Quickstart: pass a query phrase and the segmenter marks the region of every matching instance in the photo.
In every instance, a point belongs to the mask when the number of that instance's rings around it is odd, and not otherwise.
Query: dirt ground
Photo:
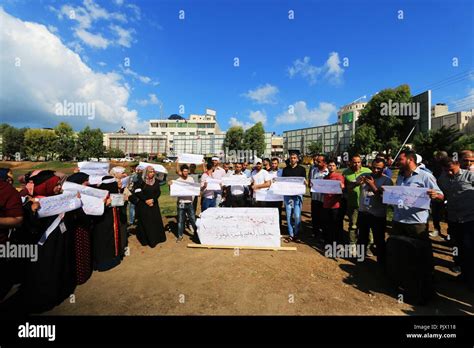
[[[436,266],[435,275],[437,294],[428,306],[415,306],[398,302],[397,292],[391,289],[387,279],[377,266],[374,258],[368,258],[363,263],[341,259],[329,259],[315,246],[310,227],[310,198],[305,197],[303,219],[302,244],[288,244],[297,247],[297,251],[272,251],[240,250],[238,254],[233,250],[201,249],[186,248],[190,241],[188,236],[180,243],[176,243],[174,234],[169,231],[167,241],[153,249],[141,246],[133,235],[129,238],[130,253],[118,267],[107,272],[94,272],[90,280],[76,289],[74,301],[67,300],[45,315],[405,315],[424,314],[447,315],[474,315],[474,297],[448,268],[452,265],[450,249],[442,238],[432,239]],[[173,232],[176,218],[168,216],[167,221]]]

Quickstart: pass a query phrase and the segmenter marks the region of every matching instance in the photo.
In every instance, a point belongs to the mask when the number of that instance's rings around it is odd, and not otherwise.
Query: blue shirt
[[[250,178],[251,176],[251,171],[249,169],[245,169],[243,173],[245,174],[247,178]]]
[[[384,174],[390,178],[392,178],[392,170],[388,167],[387,167],[383,170],[383,174]]]
[[[434,176],[421,168],[417,167],[412,173],[411,177],[404,177],[403,175],[399,174],[396,181],[396,186],[409,186],[423,188],[433,189],[440,194],[442,193],[436,182],[436,180]],[[428,221],[429,213],[429,209],[425,209],[410,207],[411,208],[405,207],[399,208],[397,205],[393,206],[394,210],[393,221],[408,224],[418,224],[422,223],[424,224]]]

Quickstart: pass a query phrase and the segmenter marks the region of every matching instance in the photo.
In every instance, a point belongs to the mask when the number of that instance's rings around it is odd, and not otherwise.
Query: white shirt
[[[272,178],[266,170],[262,169],[259,172],[253,171],[251,176],[253,183],[258,185],[266,183],[264,182],[272,180]],[[253,194],[253,197],[256,198],[256,192],[254,190]]]
[[[244,191],[245,189],[243,185],[234,185],[232,186],[231,187],[231,194],[234,195],[240,195],[244,194]],[[239,174],[235,173],[232,175],[240,175],[245,176],[241,171]]]
[[[194,197],[190,196],[182,196],[178,197],[178,203],[192,203]],[[193,178],[194,177],[188,176],[186,179],[186,180],[181,177],[180,177],[175,181],[180,181],[193,183],[195,182]]]

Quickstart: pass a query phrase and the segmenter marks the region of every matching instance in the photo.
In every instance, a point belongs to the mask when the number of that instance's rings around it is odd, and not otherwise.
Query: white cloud
[[[109,41],[100,34],[94,34],[83,29],[77,29],[75,32],[75,36],[81,40],[86,44],[92,47],[96,48],[100,48],[104,49],[107,48],[110,43]]]
[[[48,25],[47,27],[50,32],[52,33],[56,33],[58,32],[58,28],[52,25]]]
[[[290,78],[300,75],[304,78],[308,80],[311,85],[316,83],[318,75],[319,75],[322,69],[316,66],[310,65],[310,57],[305,56],[302,60],[298,59],[294,61],[292,66],[288,68],[288,71]]]
[[[310,57],[306,56],[302,59],[298,59],[294,61],[292,66],[288,67],[288,73],[291,79],[292,78],[299,76],[307,80],[311,86],[312,85],[316,84],[321,76],[327,79],[332,84],[338,84],[342,82],[342,75],[345,70],[341,68],[339,56],[337,52],[331,52],[327,60],[323,66],[315,66],[310,63]]]
[[[125,0],[115,0],[114,3],[115,1],[116,5],[120,6],[123,5],[124,1]]]
[[[136,20],[140,20],[141,18],[141,10],[137,5],[133,4],[127,4],[127,8],[131,9],[134,15],[133,19]]]
[[[151,84],[154,86],[160,85],[159,84],[159,82],[155,81],[153,81],[150,77],[138,74],[138,73],[129,68],[124,68],[121,64],[120,67],[123,73],[127,75],[131,76],[135,79],[137,79],[143,83],[147,84]]]
[[[5,122],[15,124],[27,124],[31,127],[52,127],[64,120],[79,130],[87,125],[109,131],[118,129],[121,125],[132,131],[146,131],[147,123],[140,120],[136,110],[130,110],[127,106],[130,95],[121,75],[116,73],[101,73],[93,71],[80,57],[65,45],[43,25],[36,23],[23,21],[8,14],[0,8],[0,42],[2,49],[0,53],[0,63],[3,68],[0,78],[0,85],[7,86],[0,95],[0,118]],[[55,114],[56,104],[65,101],[75,103],[89,103],[95,106],[95,118],[91,121],[85,116],[59,116]],[[19,68],[13,64],[18,56],[21,60]]]
[[[267,116],[265,112],[263,111],[257,110],[259,111],[250,111],[250,113],[249,118],[256,123],[261,122],[265,125],[267,120]]]
[[[455,100],[451,103],[454,110],[459,111],[464,111],[472,109],[474,109],[474,88],[470,88],[469,90],[468,88],[468,93],[465,97]]]
[[[110,12],[96,3],[92,0],[83,0],[83,6],[72,6],[68,4],[64,5],[58,10],[51,6],[48,8],[55,13],[59,19],[68,19],[77,23],[72,29],[75,37],[79,38],[82,42],[91,47],[105,49],[111,44],[119,45],[129,47],[133,41],[132,35],[135,31],[132,29],[126,29],[115,24],[108,27],[117,38],[116,40],[112,38],[107,38],[104,33],[95,33],[92,29],[94,23],[101,20],[110,22],[117,21],[123,23],[127,23],[127,15],[117,12]]]
[[[116,41],[119,45],[129,48],[131,47],[131,43],[133,40],[132,34],[135,33],[135,29],[128,29],[130,30],[124,29],[124,28],[117,25],[110,25],[110,29],[119,37]]]
[[[102,66],[106,66],[107,64],[105,62],[101,61],[97,63],[99,64],[98,65]]]
[[[159,99],[157,98],[156,94],[148,94],[149,98],[147,99],[137,100],[137,103],[141,106],[153,105],[157,105],[161,103]]]
[[[229,125],[232,127],[241,127],[245,130],[253,126],[255,124],[248,122],[243,122],[234,117],[231,117],[229,121]]]
[[[247,98],[252,100],[259,104],[275,104],[276,102],[275,97],[279,91],[277,87],[267,83],[263,86],[259,86],[259,87],[253,90],[249,90],[248,92],[243,94]]]
[[[335,105],[330,103],[324,102],[320,102],[318,107],[309,110],[305,101],[297,101],[287,111],[281,114],[276,117],[276,124],[284,124],[305,123],[314,126],[324,125],[329,123],[329,119],[332,114],[336,112],[337,109]]]

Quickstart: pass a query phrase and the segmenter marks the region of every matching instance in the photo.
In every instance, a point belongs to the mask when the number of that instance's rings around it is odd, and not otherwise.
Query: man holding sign
[[[289,237],[289,240],[284,241],[288,243],[290,241],[299,242],[298,235],[300,229],[301,221],[301,214],[303,199],[303,195],[292,195],[290,196],[284,196],[284,201],[286,212],[287,221]],[[290,162],[288,166],[284,168],[282,173],[282,177],[299,177],[306,178],[306,172],[304,168],[298,164],[298,155],[295,153],[290,153]],[[294,227],[292,224],[292,214],[294,218]],[[306,179],[305,181],[306,186]]]
[[[428,197],[433,200],[443,200],[444,196],[437,184],[433,175],[419,168],[416,163],[416,155],[414,151],[410,150],[403,150],[399,156],[399,166],[400,172],[397,178],[396,186],[407,186],[417,188],[426,188]],[[429,215],[429,206],[426,208],[419,208],[411,206],[406,206],[401,200],[399,204],[394,206],[394,211],[392,233],[404,235],[415,238],[429,240],[428,232],[426,225]]]
[[[311,190],[311,212],[312,222],[313,236],[319,240],[321,239],[322,229],[323,196],[323,193]],[[311,166],[308,177],[310,187],[314,187],[314,181],[324,179],[328,174],[327,163],[327,159],[325,155],[319,155],[317,154],[313,156],[313,166]]]

